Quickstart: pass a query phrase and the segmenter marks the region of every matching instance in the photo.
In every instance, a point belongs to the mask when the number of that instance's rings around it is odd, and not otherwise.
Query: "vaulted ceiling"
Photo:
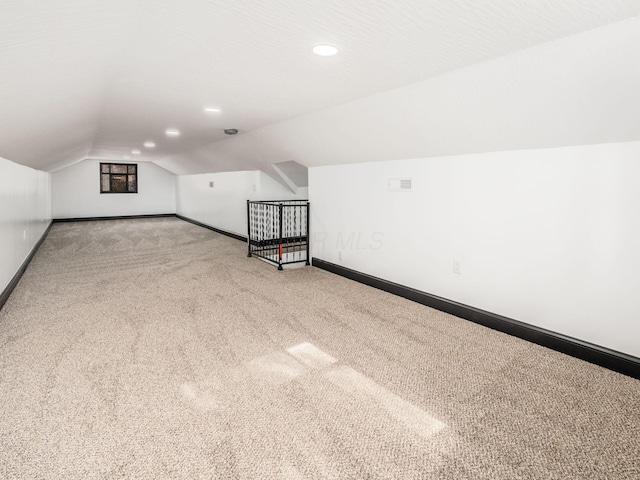
[[[260,169],[267,170],[272,163],[291,162],[310,165],[507,148],[552,146],[561,142],[531,129],[533,120],[501,138],[496,132],[483,132],[483,111],[495,109],[495,96],[510,99],[509,85],[522,97],[536,89],[525,82],[544,83],[567,63],[541,68],[535,53],[516,55],[533,47],[550,56],[548,45],[558,42],[558,58],[571,62],[578,55],[595,56],[582,81],[554,79],[553,103],[567,101],[562,89],[580,94],[573,100],[579,116],[581,100],[611,90],[604,77],[593,78],[593,70],[618,75],[632,94],[637,90],[639,47],[627,42],[638,40],[640,4],[637,0],[244,0],[50,0],[42,2],[3,0],[0,4],[0,157],[49,172],[86,158],[150,160],[176,173]],[[585,125],[573,140],[571,128],[563,133],[568,142],[583,142],[586,135],[598,142],[599,125]],[[398,133],[364,155],[362,142],[381,137],[381,127]],[[635,127],[619,134],[600,133],[603,141],[639,139]],[[312,46],[326,43],[339,47],[338,56],[315,56]],[[588,33],[618,22],[625,35]],[[636,118],[635,103],[620,100],[618,107]],[[494,125],[502,131],[514,123],[507,115]],[[172,138],[164,135],[167,128],[178,128],[182,135]],[[419,105],[410,94],[414,87],[426,103]],[[238,128],[239,135],[227,138],[223,129]],[[606,65],[611,59],[610,48],[617,52],[615,65]],[[501,86],[496,72],[513,84]],[[206,106],[218,107],[221,112],[205,113]],[[155,141],[155,149],[144,148],[144,141]],[[620,112],[598,104],[608,115]],[[449,106],[437,102],[450,94]],[[484,70],[493,61],[493,74]],[[546,124],[543,114],[534,122]],[[458,93],[446,92],[458,84]]]

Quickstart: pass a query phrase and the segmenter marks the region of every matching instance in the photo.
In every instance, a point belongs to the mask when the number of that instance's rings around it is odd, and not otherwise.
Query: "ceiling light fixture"
[[[171,136],[176,137],[180,135],[180,131],[176,129],[167,129],[165,133],[166,133],[167,136]]]
[[[152,141],[147,141],[144,143],[144,147],[149,148],[153,148],[157,145]]]
[[[332,45],[324,44],[322,45],[317,45],[313,48],[313,52],[318,55],[323,56],[332,56],[337,54],[338,52],[338,48]]]
[[[131,157],[128,155],[124,155],[123,158],[125,160],[130,160]]]
[[[218,113],[222,110],[220,108],[216,107],[205,107],[204,110],[205,112],[212,113]]]
[[[131,152],[133,155],[140,155],[141,153],[142,152],[138,149],[135,149],[131,150]]]

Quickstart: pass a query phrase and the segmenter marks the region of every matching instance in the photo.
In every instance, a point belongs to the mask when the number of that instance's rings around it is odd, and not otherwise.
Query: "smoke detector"
[[[237,129],[225,129],[224,132],[225,134],[230,135],[235,135],[239,132],[238,131]]]

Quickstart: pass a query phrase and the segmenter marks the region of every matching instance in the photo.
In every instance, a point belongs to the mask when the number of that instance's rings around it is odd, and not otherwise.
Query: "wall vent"
[[[412,179],[410,178],[389,178],[388,183],[388,192],[411,192],[413,188]]]

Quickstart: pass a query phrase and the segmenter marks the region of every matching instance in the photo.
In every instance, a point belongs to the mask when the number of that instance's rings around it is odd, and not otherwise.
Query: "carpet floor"
[[[0,479],[640,479],[640,382],[613,372],[310,267],[281,271],[255,258],[246,258],[244,243],[174,218],[55,224],[0,315]]]

